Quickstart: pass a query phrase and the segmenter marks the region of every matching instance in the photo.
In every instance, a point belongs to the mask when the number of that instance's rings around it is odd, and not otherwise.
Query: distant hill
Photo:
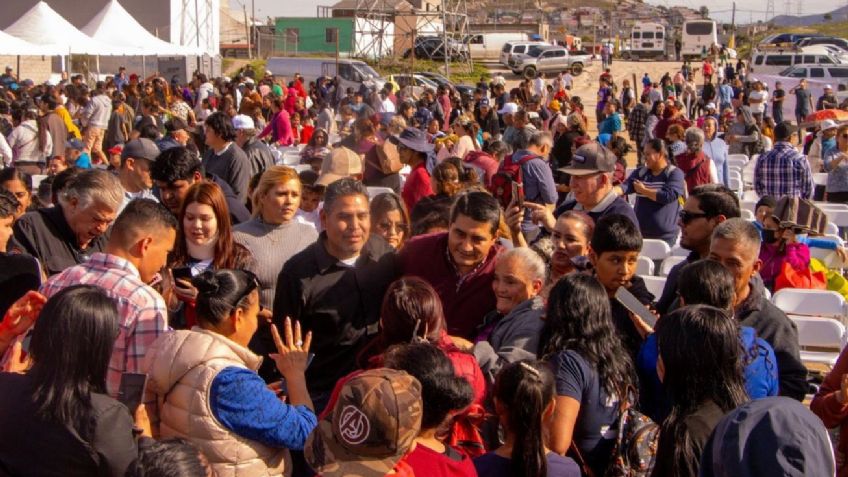
[[[825,14],[815,14],[800,17],[794,16],[780,15],[773,18],[771,23],[776,26],[808,26],[815,25],[827,22],[824,17]],[[831,21],[844,21],[848,15],[848,6],[843,6],[829,13],[831,17]]]

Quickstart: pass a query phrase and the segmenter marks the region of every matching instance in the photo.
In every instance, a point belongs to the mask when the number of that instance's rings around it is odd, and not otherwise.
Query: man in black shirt
[[[325,193],[321,220],[324,230],[317,241],[287,261],[278,277],[273,309],[273,322],[280,326],[285,318],[299,320],[304,331],[312,332],[312,349],[316,356],[306,373],[309,391],[317,412],[323,409],[337,380],[355,369],[355,357],[366,341],[378,331],[380,309],[384,292],[397,275],[396,257],[392,249],[381,237],[370,233],[370,220],[367,191],[361,183],[348,177],[329,184]],[[263,356],[276,351],[268,327],[261,327],[251,341],[251,349]],[[280,379],[272,360],[266,360],[268,365],[260,368],[260,374],[269,382]]]
[[[775,88],[772,95],[772,117],[775,124],[780,124],[783,120],[783,104],[786,94],[785,90],[782,88],[782,84],[779,80],[775,84]]]
[[[116,217],[124,198],[124,191],[118,178],[113,174],[104,170],[91,169],[79,173],[71,178],[58,197],[58,204],[53,208],[41,209],[27,213],[16,222],[14,228],[14,236],[25,252],[38,259],[48,275],[54,275],[70,267],[85,262],[92,253],[103,251],[108,237],[107,231]]]
[[[204,179],[201,169],[201,163],[186,147],[173,147],[162,152],[152,164],[150,171],[155,187],[155,191],[161,203],[170,209],[175,216],[179,216],[180,211],[189,189],[193,184]],[[217,184],[222,189],[234,225],[250,220],[250,213],[226,182],[216,175],[207,173],[205,178]]]

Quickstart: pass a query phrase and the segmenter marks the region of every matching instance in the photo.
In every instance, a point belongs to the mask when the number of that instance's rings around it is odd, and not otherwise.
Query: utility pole
[[[243,12],[245,24],[247,45],[248,47],[248,55],[250,59],[253,59],[253,55],[251,45],[251,26],[247,15],[246,6],[247,5],[243,4]]]
[[[251,43],[256,50],[256,57],[259,57],[258,39],[259,41],[258,30],[256,29],[255,22],[256,15],[255,12],[255,0],[251,0],[251,22],[250,26],[251,38]],[[252,49],[251,52],[252,55]]]
[[[732,45],[732,48],[736,49],[735,38],[736,29],[735,24],[736,6],[736,2],[734,1],[732,5],[732,9],[731,32],[731,41],[728,43]]]
[[[447,27],[447,4],[446,0],[442,0],[441,4],[442,12],[443,41],[443,49],[445,65],[445,76],[450,78],[450,64],[451,52],[448,44]]]
[[[197,72],[200,72],[201,68],[201,63],[200,40],[200,28],[199,9],[198,0],[194,0],[195,11],[195,15],[196,37],[196,45],[198,49],[197,54]]]

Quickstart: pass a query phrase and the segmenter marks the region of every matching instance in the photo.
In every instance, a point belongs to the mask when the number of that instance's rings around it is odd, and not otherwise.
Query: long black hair
[[[35,384],[34,399],[37,415],[47,421],[70,426],[85,440],[90,440],[93,436],[91,393],[106,393],[106,378],[108,365],[119,330],[120,317],[115,303],[101,288],[90,285],[75,285],[62,290],[47,300],[34,327],[30,348],[33,365],[30,374]]]
[[[387,368],[405,371],[418,380],[422,387],[422,397],[424,405],[421,430],[440,428],[446,423],[449,414],[461,411],[473,402],[473,391],[469,382],[464,378],[457,376],[450,360],[440,349],[430,343],[414,343],[394,346],[386,352],[384,364]]]
[[[508,412],[507,428],[514,436],[510,465],[510,475],[528,477],[546,477],[547,467],[544,442],[543,415],[545,410],[555,397],[554,377],[547,362],[530,360],[511,363],[503,368],[496,378],[493,393],[495,398]]]
[[[625,349],[612,321],[609,299],[605,290],[595,277],[579,273],[563,276],[552,289],[549,296],[545,323],[540,336],[539,357],[547,359],[564,350],[574,350],[597,370],[601,384],[608,396],[617,396],[623,398],[633,386],[635,373],[632,361]]]
[[[658,477],[685,477],[698,475],[700,455],[696,455],[694,443],[684,421],[706,402],[711,401],[726,414],[748,400],[740,357],[742,350],[735,324],[725,310],[705,305],[683,306],[657,322],[656,332],[659,354],[665,369],[663,385],[672,401],[671,412],[661,425],[656,461],[652,475]]]

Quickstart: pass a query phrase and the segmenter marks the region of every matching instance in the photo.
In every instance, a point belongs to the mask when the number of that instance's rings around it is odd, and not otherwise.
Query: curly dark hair
[[[225,141],[234,141],[236,138],[235,130],[230,120],[225,113],[219,111],[212,114],[204,121],[205,127],[209,128]]]
[[[626,350],[612,320],[609,299],[604,288],[596,278],[587,274],[575,273],[561,277],[549,294],[545,323],[540,336],[539,358],[549,359],[558,353],[567,350],[575,351],[597,371],[602,386],[608,396],[625,396],[634,385],[635,369],[630,356]]]

